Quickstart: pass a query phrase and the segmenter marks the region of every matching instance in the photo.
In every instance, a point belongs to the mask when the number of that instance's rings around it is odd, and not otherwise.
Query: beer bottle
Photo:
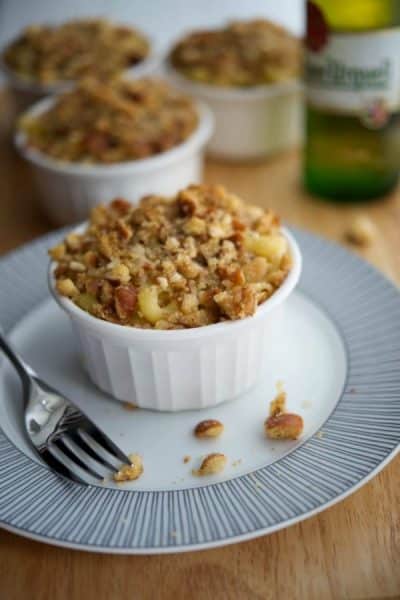
[[[384,195],[395,187],[400,169],[400,0],[315,0],[307,2],[307,21],[305,71],[306,93],[306,143],[304,159],[304,183],[311,193],[341,200],[360,200]]]

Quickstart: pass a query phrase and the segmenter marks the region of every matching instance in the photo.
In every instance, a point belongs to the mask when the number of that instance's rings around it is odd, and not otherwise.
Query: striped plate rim
[[[365,483],[389,462],[400,447],[400,297],[396,287],[374,268],[337,245],[300,230],[293,229],[304,256],[304,268],[300,283],[300,289],[326,311],[341,333],[348,353],[348,371],[346,384],[334,410],[322,427],[324,435],[311,437],[295,450],[272,464],[231,480],[197,488],[168,491],[133,491],[81,486],[61,479],[25,455],[0,431],[0,522],[5,529],[48,543],[98,552],[127,553],[155,553],[189,551],[227,544],[272,532],[313,515],[344,498]],[[46,250],[64,234],[63,229],[23,246],[0,260],[0,312],[4,329],[9,329],[36,304],[47,297],[46,278]]]

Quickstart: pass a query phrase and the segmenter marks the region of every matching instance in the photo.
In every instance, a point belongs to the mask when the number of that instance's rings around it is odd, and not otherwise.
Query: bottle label
[[[384,126],[393,112],[400,110],[400,29],[396,28],[358,33],[347,33],[331,32],[319,8],[311,2],[308,12],[306,65],[307,100],[309,105],[339,114],[359,116],[364,124],[368,127],[377,129]]]

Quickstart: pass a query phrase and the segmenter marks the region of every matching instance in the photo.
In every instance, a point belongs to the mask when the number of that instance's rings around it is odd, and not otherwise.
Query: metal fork
[[[130,464],[128,456],[74,404],[59,392],[40,379],[33,369],[23,361],[0,332],[0,347],[14,366],[21,379],[23,391],[25,428],[33,447],[45,463],[60,475],[85,485],[104,480],[104,468],[116,472],[120,467],[115,462]]]

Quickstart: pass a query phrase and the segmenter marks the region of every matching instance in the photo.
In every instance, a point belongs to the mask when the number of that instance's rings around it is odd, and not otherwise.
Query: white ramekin
[[[194,82],[185,77],[167,64],[165,68],[167,75],[174,85],[186,93],[208,104],[215,116],[215,129],[206,151],[216,157],[229,160],[252,160],[261,158],[299,145],[302,140],[302,89],[300,83],[296,80],[288,82],[256,86],[249,88],[224,88],[219,86]]]
[[[225,322],[187,330],[149,330],[118,325],[95,318],[78,307],[70,299],[60,296],[55,289],[53,273],[56,264],[50,262],[49,275],[49,287],[56,301],[71,319],[87,372],[94,383],[103,391],[121,401],[129,401],[143,408],[161,411],[175,411],[206,408],[236,398],[254,386],[268,370],[268,357],[276,344],[284,302],[295,288],[301,272],[301,255],[296,241],[285,228],[284,233],[289,243],[293,261],[292,270],[282,285],[271,298],[259,306],[254,316],[242,320]]]
[[[196,106],[199,117],[199,125],[192,135],[183,143],[165,152],[148,158],[109,165],[90,165],[57,161],[35,149],[27,147],[25,134],[19,130],[15,136],[15,143],[22,156],[31,164],[39,192],[39,199],[44,210],[53,222],[60,225],[75,223],[86,219],[92,207],[100,203],[106,203],[117,197],[123,197],[134,204],[143,196],[150,193],[172,195],[190,183],[199,183],[202,177],[204,149],[212,134],[214,123],[211,111],[204,104],[197,102]],[[55,98],[47,98],[40,101],[24,114],[35,116],[45,111],[55,102]]]
[[[6,79],[8,86],[12,93],[16,114],[18,115],[26,110],[36,102],[48,96],[61,93],[70,90],[76,83],[72,81],[61,81],[45,84],[24,79],[6,65],[1,55],[0,57],[0,67],[1,73]],[[135,78],[152,75],[159,67],[161,63],[161,56],[160,52],[152,50],[148,57],[136,65],[123,72],[126,77]]]

